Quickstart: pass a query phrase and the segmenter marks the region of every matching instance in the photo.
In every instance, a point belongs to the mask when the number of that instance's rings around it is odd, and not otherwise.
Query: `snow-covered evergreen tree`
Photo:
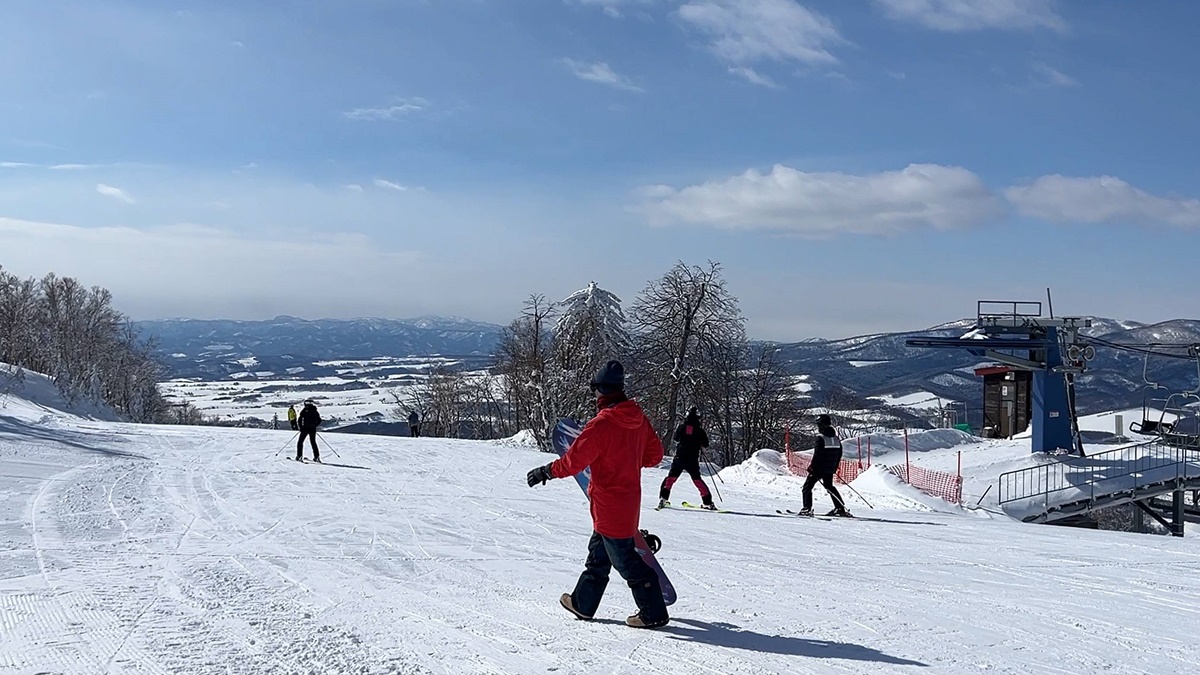
[[[554,393],[553,398],[557,416],[585,419],[593,415],[595,411],[587,384],[602,365],[611,359],[625,359],[629,353],[631,341],[620,299],[616,294],[599,287],[593,280],[588,286],[573,293],[557,304],[559,314],[554,330],[554,362],[553,381],[547,385]]]

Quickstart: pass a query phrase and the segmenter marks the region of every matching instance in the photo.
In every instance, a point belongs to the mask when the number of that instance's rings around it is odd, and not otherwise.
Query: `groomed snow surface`
[[[800,480],[785,475],[779,454],[769,449],[719,475],[726,514],[651,509],[663,469],[645,471],[642,524],[665,540],[659,557],[680,592],[669,627],[656,631],[631,629],[621,622],[634,609],[628,589],[614,576],[596,622],[577,621],[557,605],[580,572],[590,525],[583,495],[572,480],[526,488],[525,472],[551,459],[522,438],[497,443],[328,434],[324,466],[289,462],[291,432],[199,427],[135,426],[78,417],[12,394],[0,409],[0,673],[673,673],[699,674],[838,673],[1190,673],[1199,670],[1200,550],[1196,540],[1028,525],[985,511],[966,511],[916,493],[875,468],[853,483],[875,509],[850,496],[850,509],[871,520],[805,520],[776,515],[776,508],[799,508]],[[1019,465],[1011,443],[989,442],[923,451],[920,461],[954,464],[961,446],[971,467],[989,466],[988,452]],[[676,484],[674,501],[699,501],[687,480]],[[819,487],[818,509],[831,508]]]

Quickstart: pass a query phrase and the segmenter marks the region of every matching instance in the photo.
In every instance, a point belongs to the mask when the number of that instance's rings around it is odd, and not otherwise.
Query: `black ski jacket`
[[[709,440],[705,431],[700,425],[699,419],[689,415],[677,429],[674,435],[674,439],[677,445],[675,456],[681,459],[699,459],[701,449],[708,447]]]
[[[323,421],[316,407],[310,404],[304,406],[298,417],[298,425],[301,430],[315,431]]]
[[[821,427],[814,446],[813,458],[808,473],[815,475],[831,475],[836,473],[839,469],[842,456],[842,445],[836,431],[833,427]]]

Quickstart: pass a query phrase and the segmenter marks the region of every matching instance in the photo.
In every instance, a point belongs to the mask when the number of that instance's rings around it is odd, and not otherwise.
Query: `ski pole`
[[[855,489],[847,482],[843,481],[843,484],[870,508],[873,509],[874,507]],[[839,472],[839,478],[841,478],[840,471]]]
[[[340,458],[340,454],[333,448],[333,446],[328,443],[326,435],[321,435],[321,439],[329,449],[333,452],[336,457]],[[318,433],[314,431],[314,436],[318,435]]]
[[[284,449],[287,449],[296,438],[299,434],[299,432],[295,433],[297,434],[293,434],[292,438],[278,451],[275,454],[276,458]]]
[[[706,462],[710,464],[715,466],[715,462],[713,462],[707,452],[707,450],[702,448],[702,453]],[[714,472],[713,474],[717,479],[723,483],[723,479],[719,476],[719,472]]]
[[[717,487],[716,481],[714,481],[712,486],[717,498],[723,502],[724,501]],[[709,460],[707,453],[706,453],[702,447],[701,452],[705,459],[706,463],[715,466],[715,464]],[[723,482],[723,479],[720,479],[719,474],[714,471],[712,475]]]

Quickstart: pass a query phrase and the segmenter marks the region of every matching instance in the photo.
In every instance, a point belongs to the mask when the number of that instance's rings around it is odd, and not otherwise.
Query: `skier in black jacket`
[[[313,461],[320,463],[319,451],[316,439],[317,427],[323,422],[315,404],[312,400],[307,400],[298,416],[299,438],[297,442],[296,461],[303,461],[303,445],[306,437],[309,439],[313,455]]]
[[[814,448],[813,458],[808,470],[808,476],[802,488],[803,508],[799,513],[806,516],[813,515],[812,504],[813,500],[812,491],[817,482],[821,482],[832,498],[835,508],[826,515],[832,516],[853,517],[845,508],[844,501],[833,483],[833,478],[840,466],[842,451],[841,441],[829,415],[823,414],[818,417],[818,436]]]
[[[697,408],[692,407],[684,421],[677,429],[674,435],[676,450],[668,475],[660,487],[660,500],[658,508],[662,509],[669,505],[670,491],[681,474],[686,471],[696,486],[702,498],[702,508],[713,510],[717,509],[708,488],[702,479],[699,464],[701,450],[708,447],[708,437],[701,424]]]

